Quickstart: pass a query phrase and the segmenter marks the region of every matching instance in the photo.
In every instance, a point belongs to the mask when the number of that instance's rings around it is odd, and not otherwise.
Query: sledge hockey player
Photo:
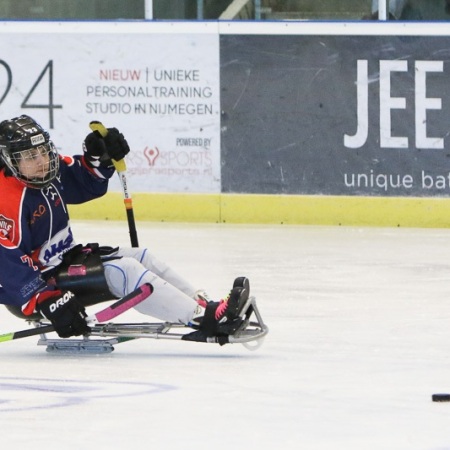
[[[88,334],[90,329],[86,321],[86,307],[102,301],[123,297],[145,283],[152,284],[153,293],[135,308],[140,312],[164,321],[186,324],[196,330],[186,335],[187,340],[206,341],[207,337],[232,335],[240,321],[238,316],[249,295],[249,281],[244,277],[237,278],[228,296],[219,302],[211,302],[203,292],[197,290],[168,266],[157,259],[145,248],[102,247],[97,244],[77,245],[71,229],[67,205],[83,203],[102,196],[107,192],[108,181],[114,172],[113,160],[120,161],[130,150],[125,137],[115,128],[110,128],[104,138],[97,132],[88,133],[83,144],[83,154],[67,157],[60,156],[48,133],[31,117],[24,115],[0,122],[0,303],[20,317],[42,315],[50,321],[61,338]]]

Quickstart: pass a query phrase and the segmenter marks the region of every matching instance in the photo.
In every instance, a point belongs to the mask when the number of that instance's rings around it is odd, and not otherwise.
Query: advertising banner
[[[3,24],[0,30],[0,120],[23,114],[29,114],[50,131],[53,141],[62,154],[80,153],[83,139],[89,131],[90,120],[100,120],[108,127],[116,127],[125,134],[132,150],[127,159],[129,185],[134,192],[220,192],[220,129],[219,40],[216,28],[184,33],[167,25],[149,27],[144,24],[60,23],[27,24],[21,27],[14,23]],[[111,190],[120,190],[118,179],[114,176]]]
[[[222,140],[222,192],[282,194],[310,194],[384,196],[447,196],[450,192],[450,36],[377,35],[240,35],[226,34],[221,36]]]
[[[0,22],[0,120],[28,113],[49,130],[61,154],[79,154],[90,120],[100,120],[108,127],[116,127],[123,131],[133,151],[127,158],[129,186],[132,192],[286,194],[364,196],[447,196],[450,192],[450,79],[449,75],[450,37],[445,24],[430,24],[314,23],[235,23],[160,23]],[[111,190],[120,191],[119,180],[114,176]],[[370,29],[371,35],[358,31]]]

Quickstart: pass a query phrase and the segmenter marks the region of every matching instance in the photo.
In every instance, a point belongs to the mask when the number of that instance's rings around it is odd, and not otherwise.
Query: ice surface
[[[112,354],[97,356],[67,356],[47,354],[34,337],[0,344],[0,449],[67,450],[87,448],[106,450],[125,448],[195,450],[394,449],[450,449],[450,403],[432,403],[431,394],[450,391],[450,230],[434,230],[204,224],[137,224],[140,243],[216,298],[226,294],[235,276],[248,275],[260,310],[271,331],[257,352],[250,352],[240,345],[219,346],[178,341],[141,340],[120,344]],[[127,224],[116,222],[74,222],[73,229],[78,241],[128,246]],[[0,308],[0,333],[24,329],[27,325]],[[149,320],[134,311],[126,313],[126,320]]]

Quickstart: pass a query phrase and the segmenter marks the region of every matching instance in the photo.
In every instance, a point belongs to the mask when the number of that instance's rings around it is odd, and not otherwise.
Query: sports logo
[[[68,291],[60,298],[54,303],[53,302],[50,306],[50,312],[54,313],[57,309],[63,306],[68,302],[74,297],[74,294],[72,292]]]
[[[39,261],[45,266],[58,266],[61,262],[63,252],[64,253],[71,248],[74,241],[72,233],[70,227],[66,227],[66,228],[60,231],[49,239],[46,243],[45,246],[40,249],[39,256]]]
[[[45,139],[43,135],[41,134],[34,136],[31,137],[31,142],[33,146],[38,145],[44,143],[45,143]]]
[[[155,164],[155,162],[158,157],[160,153],[158,148],[155,146],[154,150],[146,146],[144,150],[144,155],[148,162],[149,166],[154,166]]]

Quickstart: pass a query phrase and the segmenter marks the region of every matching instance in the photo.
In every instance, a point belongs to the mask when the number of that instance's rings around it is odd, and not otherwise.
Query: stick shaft
[[[125,158],[119,161],[115,161],[114,158],[112,161],[117,172],[119,177],[123,192],[124,198],[124,203],[126,210],[127,219],[131,243],[132,247],[137,247],[139,246],[132,202],[132,198],[128,188],[126,174],[126,167]],[[108,133],[108,129],[99,121],[90,121],[90,127],[93,131],[97,131],[102,137],[106,137]]]
[[[138,247],[139,245],[138,241],[136,225],[134,215],[132,200],[131,195],[129,192],[125,172],[118,172],[119,178],[122,186],[124,197],[124,203],[126,211],[128,225],[131,243],[132,247]]]
[[[131,245],[136,248],[139,247],[137,232],[134,216],[133,209],[126,209],[127,219],[129,227],[129,230]]]

